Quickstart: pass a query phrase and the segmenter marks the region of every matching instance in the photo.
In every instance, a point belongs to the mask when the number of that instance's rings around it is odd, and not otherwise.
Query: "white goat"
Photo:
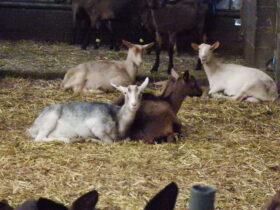
[[[67,143],[74,138],[89,138],[93,141],[100,140],[110,144],[115,140],[124,139],[128,130],[133,122],[137,111],[141,102],[142,91],[147,87],[149,80],[147,77],[141,86],[131,85],[127,87],[117,86],[112,84],[115,88],[123,93],[125,97],[125,104],[121,107],[116,105],[100,102],[72,102],[50,106],[45,108],[41,114],[37,118],[30,129],[28,129],[29,134],[37,141],[46,141],[59,140]]]
[[[278,97],[277,88],[275,83],[272,78],[260,70],[240,65],[232,64],[228,64],[222,63],[216,60],[213,54],[213,51],[218,48],[220,44],[219,42],[215,42],[213,45],[203,44],[200,45],[192,43],[192,46],[194,49],[199,51],[199,57],[202,63],[209,82],[210,88],[209,95],[213,97],[224,97],[239,101],[248,101],[252,102],[265,101],[274,101]],[[220,94],[221,92],[225,95]]]
[[[74,92],[86,91],[93,88],[96,92],[103,91],[113,90],[111,82],[117,85],[125,86],[129,85],[134,84],[136,77],[137,71],[142,62],[143,51],[151,47],[153,43],[142,45],[133,44],[127,41],[123,41],[123,44],[128,47],[128,52],[127,59],[123,61],[91,61],[86,63],[80,64],[77,66],[68,70],[63,80],[62,85],[65,89],[73,89]]]

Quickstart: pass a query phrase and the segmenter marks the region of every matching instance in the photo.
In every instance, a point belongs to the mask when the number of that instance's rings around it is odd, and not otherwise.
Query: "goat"
[[[72,0],[73,23],[74,27],[73,39],[75,43],[78,26],[81,25],[81,20],[85,20],[85,32],[82,43],[82,49],[86,49],[89,43],[90,38],[94,29],[98,29],[103,21],[105,22],[109,31],[110,36],[111,40],[111,44],[115,44],[115,49],[119,50],[118,43],[121,40],[119,39],[124,37],[124,30],[123,26],[125,25],[126,29],[136,25],[140,25],[140,18],[142,10],[147,6],[146,0],[101,0]],[[128,33],[134,30],[127,30]],[[139,23],[139,24],[135,24],[135,21]]]
[[[280,190],[278,190],[276,194],[277,195],[274,195],[270,202],[271,203],[269,203],[262,208],[262,210],[280,210]]]
[[[140,108],[137,112],[135,119],[129,131],[128,135],[131,139],[138,140],[142,139],[147,143],[152,143],[159,142],[163,140],[167,140],[167,142],[175,142],[174,133],[180,133],[181,124],[179,120],[176,115],[180,108],[182,103],[186,96],[202,96],[202,91],[197,84],[195,78],[189,75],[188,70],[181,76],[173,69],[171,73],[173,78],[168,81],[166,86],[163,92],[160,96],[155,96],[151,94],[144,93],[143,96]],[[119,105],[123,104],[123,98],[120,98],[114,102]]]
[[[107,143],[111,143],[115,140],[124,139],[134,119],[141,102],[141,94],[148,84],[149,80],[147,77],[141,86],[131,85],[127,87],[117,86],[112,84],[115,88],[124,94],[125,98],[125,102],[122,107],[102,102],[70,102],[46,107],[37,118],[30,129],[28,129],[29,134],[37,141],[47,141],[58,140],[66,143],[70,142],[70,139],[82,137],[83,138],[91,138],[90,140],[94,141],[98,140]]]
[[[68,70],[63,79],[62,86],[66,89],[71,89],[75,92],[85,91],[89,89],[93,89],[101,91],[108,91],[113,90],[111,83],[112,82],[117,85],[125,86],[133,84],[135,81],[138,68],[142,62],[142,55],[144,50],[149,48],[154,44],[152,43],[144,45],[139,45],[133,44],[127,41],[123,41],[123,44],[128,47],[127,59],[123,61],[91,61],[86,63],[80,64],[77,66]]]
[[[202,42],[204,35],[203,37],[205,19],[208,9],[207,5],[197,2],[192,4],[187,0],[182,0],[175,4],[155,9],[146,10],[142,18],[144,26],[148,29],[156,32],[156,59],[151,71],[154,72],[158,70],[160,62],[160,56],[162,39],[163,35],[168,35],[168,48],[169,62],[167,70],[167,73],[170,74],[171,70],[174,66],[173,62],[174,46],[176,43],[176,34],[186,31],[194,31],[196,34],[197,41]],[[199,69],[201,65],[199,60],[196,68]]]
[[[10,206],[6,201],[1,201],[0,204],[0,210],[69,210],[67,209],[76,210],[92,210],[96,209],[95,207],[98,201],[98,193],[95,189],[81,196],[73,202],[72,207],[68,208],[62,204],[53,201],[45,198],[40,198],[36,200],[28,200],[21,204],[16,207],[15,209]]]
[[[238,101],[247,101],[251,102],[266,101],[274,101],[278,97],[277,88],[275,83],[272,78],[263,72],[257,69],[235,64],[225,64],[217,61],[214,56],[212,52],[220,46],[220,42],[216,42],[212,45],[204,44],[199,45],[194,43],[190,44],[194,49],[199,51],[199,58],[201,59],[206,75],[208,79],[210,88],[209,95],[216,98],[221,97],[229,98]],[[224,94],[220,94],[221,91]]]
[[[40,198],[37,200],[31,200],[27,201],[20,205],[15,208],[15,210],[67,210],[69,209],[74,210],[92,210],[97,209],[96,206],[98,199],[99,195],[96,189],[85,194],[80,197],[73,203],[71,208],[68,208],[62,204],[57,203],[51,200],[44,198]],[[151,199],[149,200],[144,209],[145,210],[157,210],[162,209],[169,210],[173,210],[175,206],[179,190],[178,186],[175,182],[171,182],[171,183],[167,185]],[[5,202],[1,201],[0,204],[0,210],[14,210],[5,200]]]

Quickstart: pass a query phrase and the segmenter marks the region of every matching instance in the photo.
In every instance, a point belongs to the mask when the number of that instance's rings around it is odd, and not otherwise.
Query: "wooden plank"
[[[280,0],[277,0],[277,12],[276,29],[276,35],[277,35],[275,56],[276,60],[276,64],[275,77],[278,82],[280,82]]]

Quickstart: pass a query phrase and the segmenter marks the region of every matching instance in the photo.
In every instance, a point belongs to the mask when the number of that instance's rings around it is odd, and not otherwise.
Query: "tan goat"
[[[133,44],[127,41],[123,41],[123,44],[128,47],[128,52],[127,59],[123,61],[91,61],[86,63],[80,64],[77,66],[68,70],[63,79],[62,86],[65,89],[73,89],[74,92],[78,92],[90,90],[90,89],[102,91],[109,91],[114,89],[110,83],[113,83],[119,86],[127,86],[133,84],[135,81],[138,68],[142,64],[142,59],[143,51],[151,47],[153,43],[142,45]]]

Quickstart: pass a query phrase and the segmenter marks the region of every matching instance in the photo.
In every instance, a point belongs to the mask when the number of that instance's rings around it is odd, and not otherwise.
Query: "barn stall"
[[[180,37],[178,45],[179,52],[175,57],[175,68],[181,72],[188,70],[197,78],[205,93],[202,98],[186,98],[178,115],[183,125],[183,137],[179,138],[175,144],[167,144],[147,145],[140,141],[125,141],[110,145],[84,142],[64,144],[58,142],[42,143],[35,142],[26,134],[26,130],[44,107],[54,104],[70,101],[112,101],[121,94],[115,93],[101,94],[97,95],[90,93],[73,96],[73,92],[65,92],[60,88],[61,80],[66,70],[75,65],[89,60],[112,59],[125,59],[127,50],[123,48],[120,52],[109,51],[105,45],[97,51],[90,47],[85,51],[80,50],[80,46],[68,44],[71,38],[71,11],[68,2],[44,1],[15,1],[0,1],[0,55],[1,94],[0,101],[1,160],[0,199],[6,199],[14,206],[30,198],[46,197],[65,204],[70,204],[80,195],[92,189],[97,189],[100,194],[99,208],[120,209],[141,209],[153,195],[171,181],[176,181],[180,190],[176,209],[187,209],[190,187],[195,184],[210,185],[217,189],[215,209],[260,209],[279,188],[280,161],[277,157],[280,151],[280,113],[279,102],[265,102],[258,104],[240,103],[222,99],[215,99],[206,97],[208,86],[206,77],[203,71],[193,71],[197,55],[188,49],[189,39]],[[279,81],[279,14],[279,2],[273,1],[245,1],[241,9],[235,1],[226,0],[216,6],[215,23],[210,35],[210,41],[220,40],[223,47],[217,54],[227,62],[245,64],[265,69],[266,61],[275,57],[276,71],[267,73]],[[163,62],[159,73],[151,75],[149,70],[153,63],[154,53],[144,56],[144,62],[139,71],[139,80],[148,76],[154,81],[162,80],[168,77],[164,71],[167,61],[166,53],[162,55]],[[161,91],[151,85],[149,90],[157,94]],[[238,26],[241,10],[242,27]]]

